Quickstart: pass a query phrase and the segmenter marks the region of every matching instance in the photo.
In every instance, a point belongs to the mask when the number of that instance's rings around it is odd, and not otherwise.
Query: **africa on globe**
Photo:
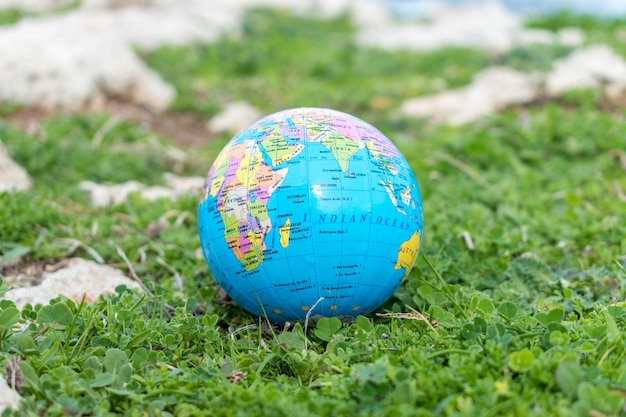
[[[416,179],[406,160],[392,142],[373,126],[353,116],[335,110],[316,108],[296,108],[272,114],[254,123],[231,139],[218,156],[209,171],[198,211],[199,236],[205,259],[216,281],[236,303],[253,314],[278,322],[303,320],[308,316],[354,316],[371,312],[387,300],[410,272],[418,253],[423,228],[422,203]]]

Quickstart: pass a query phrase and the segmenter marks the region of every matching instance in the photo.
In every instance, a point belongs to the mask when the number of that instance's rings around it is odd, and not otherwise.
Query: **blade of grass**
[[[440,288],[435,286],[433,287],[441,291],[444,295],[454,306],[464,318],[468,318],[468,317],[464,310],[460,306],[454,298],[448,287],[448,285],[443,278],[439,272],[434,266],[427,256],[422,253],[421,255],[426,262],[429,267],[433,272],[442,286]]]

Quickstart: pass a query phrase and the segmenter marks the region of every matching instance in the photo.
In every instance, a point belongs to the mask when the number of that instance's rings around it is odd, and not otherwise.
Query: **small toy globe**
[[[316,108],[296,108],[266,116],[232,138],[218,156],[208,174],[198,212],[199,235],[203,252],[210,270],[217,282],[236,303],[253,314],[278,322],[304,320],[308,317],[354,316],[371,312],[387,300],[407,276],[416,259],[423,229],[422,204],[417,182],[407,161],[389,139],[371,125],[353,116],[333,110]]]

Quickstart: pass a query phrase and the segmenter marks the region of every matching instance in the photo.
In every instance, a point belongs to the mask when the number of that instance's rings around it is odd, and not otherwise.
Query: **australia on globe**
[[[416,179],[406,160],[392,142],[373,126],[351,115],[329,109],[313,108],[298,108],[271,114],[254,123],[231,139],[218,156],[209,171],[198,211],[198,228],[202,249],[209,268],[216,281],[236,303],[253,314],[278,322],[304,320],[308,314],[315,316],[354,316],[371,312],[382,304],[392,295],[409,273],[417,256],[423,228],[422,203]]]

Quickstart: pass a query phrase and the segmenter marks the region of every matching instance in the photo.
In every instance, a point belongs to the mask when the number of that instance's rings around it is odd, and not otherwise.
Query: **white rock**
[[[164,173],[164,179],[167,185],[172,191],[175,196],[180,196],[188,194],[196,194],[199,196],[206,181],[205,177],[198,176],[186,177],[180,176],[170,173]]]
[[[143,188],[139,191],[140,195],[145,199],[151,201],[163,198],[168,198],[172,199],[178,196],[173,190],[167,187],[159,186],[148,186]]]
[[[546,78],[546,89],[548,94],[552,96],[561,94],[570,90],[582,88],[594,88],[604,84],[618,86],[611,88],[615,89],[621,86],[626,86],[626,62],[624,58],[605,45],[593,45],[573,52],[568,56],[555,62],[554,69]]]
[[[125,201],[129,195],[136,192],[141,194],[145,198],[149,200],[154,200],[160,198],[167,198],[171,196],[171,191],[169,188],[158,186],[149,187],[136,181],[129,181],[119,184],[108,185],[106,184],[99,184],[89,181],[84,181],[79,184],[79,188],[90,193],[91,204],[96,207],[103,207],[118,204]]]
[[[164,180],[168,186],[147,186],[136,181],[128,181],[124,183],[111,185],[105,184],[99,184],[89,181],[84,181],[79,184],[79,188],[84,191],[90,193],[91,204],[96,207],[104,207],[121,203],[125,201],[131,193],[138,193],[145,199],[150,201],[162,198],[167,198],[174,199],[185,195],[194,194],[200,195],[203,186],[205,182],[205,177],[183,177],[168,173],[164,173]]]
[[[135,103],[159,110],[166,108],[175,96],[175,91],[137,57],[133,48],[137,47],[149,49],[164,44],[183,44],[195,41],[214,41],[223,31],[238,28],[238,20],[225,9],[212,12],[198,1],[189,1],[189,7],[142,8],[136,7],[110,10],[84,9],[75,10],[62,15],[23,19],[14,25],[0,28],[0,101],[57,109],[79,110],[101,106],[110,97],[122,97]]]
[[[499,110],[514,104],[522,104],[533,100],[537,94],[537,80],[532,76],[512,69],[507,67],[491,67],[477,74],[472,83],[472,88],[485,93],[490,97],[494,109]]]
[[[111,185],[105,185],[99,184],[89,181],[84,181],[79,184],[79,188],[82,190],[90,193],[91,204],[96,207],[103,207],[118,204],[126,200],[129,194],[142,190],[145,186],[144,184],[134,181],[129,181],[121,184]]]
[[[340,9],[336,16],[343,12],[348,12],[355,26],[363,28],[370,28],[376,26],[388,26],[398,22],[393,17],[389,9],[383,1],[369,0],[361,0],[353,1],[344,1],[343,10]],[[329,3],[332,1],[328,0],[324,3]]]
[[[446,91],[439,94],[407,100],[401,105],[400,112],[406,116],[428,118],[435,122],[457,125],[473,121],[485,115],[502,109],[511,105],[531,102],[537,96],[537,80],[533,77],[506,67],[491,67],[477,74],[472,83],[467,86],[454,90]]]
[[[86,302],[93,302],[103,293],[113,293],[118,286],[125,285],[129,288],[140,288],[137,283],[124,275],[121,270],[79,258],[74,258],[69,261],[68,266],[57,271],[43,274],[41,284],[37,286],[11,289],[2,297],[14,302],[18,308],[22,308],[25,304],[46,304],[52,299],[58,296],[63,295],[80,303],[84,296]]]
[[[621,99],[626,93],[626,60],[606,45],[593,45],[575,51],[568,56],[555,62],[552,72],[541,74],[525,74],[506,68],[490,68],[476,75],[472,83],[456,90],[445,91],[439,94],[407,100],[402,104],[400,111],[404,116],[428,118],[437,123],[461,124],[476,120],[486,114],[500,110],[512,105],[530,102],[541,94],[548,97],[555,96],[574,89],[604,87],[608,98]]]
[[[4,145],[0,141],[0,192],[11,192],[30,189],[31,185],[31,180],[27,172],[13,161],[8,154],[8,152]]]
[[[557,40],[560,44],[565,46],[576,47],[581,46],[584,42],[585,38],[584,33],[581,29],[573,27],[563,28],[557,32]]]
[[[559,36],[549,31],[524,28],[522,17],[511,12],[497,1],[475,2],[460,6],[439,8],[429,21],[404,24],[395,23],[370,27],[361,27],[356,41],[360,45],[390,49],[401,49],[421,51],[432,50],[448,46],[469,47],[478,48],[496,52],[503,52],[519,44],[542,43],[575,42],[572,32]]]
[[[215,133],[227,132],[233,134],[238,132],[259,119],[262,115],[261,111],[245,101],[239,101],[226,104],[223,110],[207,122],[207,127],[210,132]]]
[[[525,29],[527,30],[514,31],[511,33],[512,41],[512,45],[522,44],[546,44],[555,43],[555,36],[552,32],[544,30],[538,29]]]
[[[19,410],[19,402],[21,398],[17,392],[10,388],[3,376],[0,373],[0,415],[8,408],[14,410]]]

